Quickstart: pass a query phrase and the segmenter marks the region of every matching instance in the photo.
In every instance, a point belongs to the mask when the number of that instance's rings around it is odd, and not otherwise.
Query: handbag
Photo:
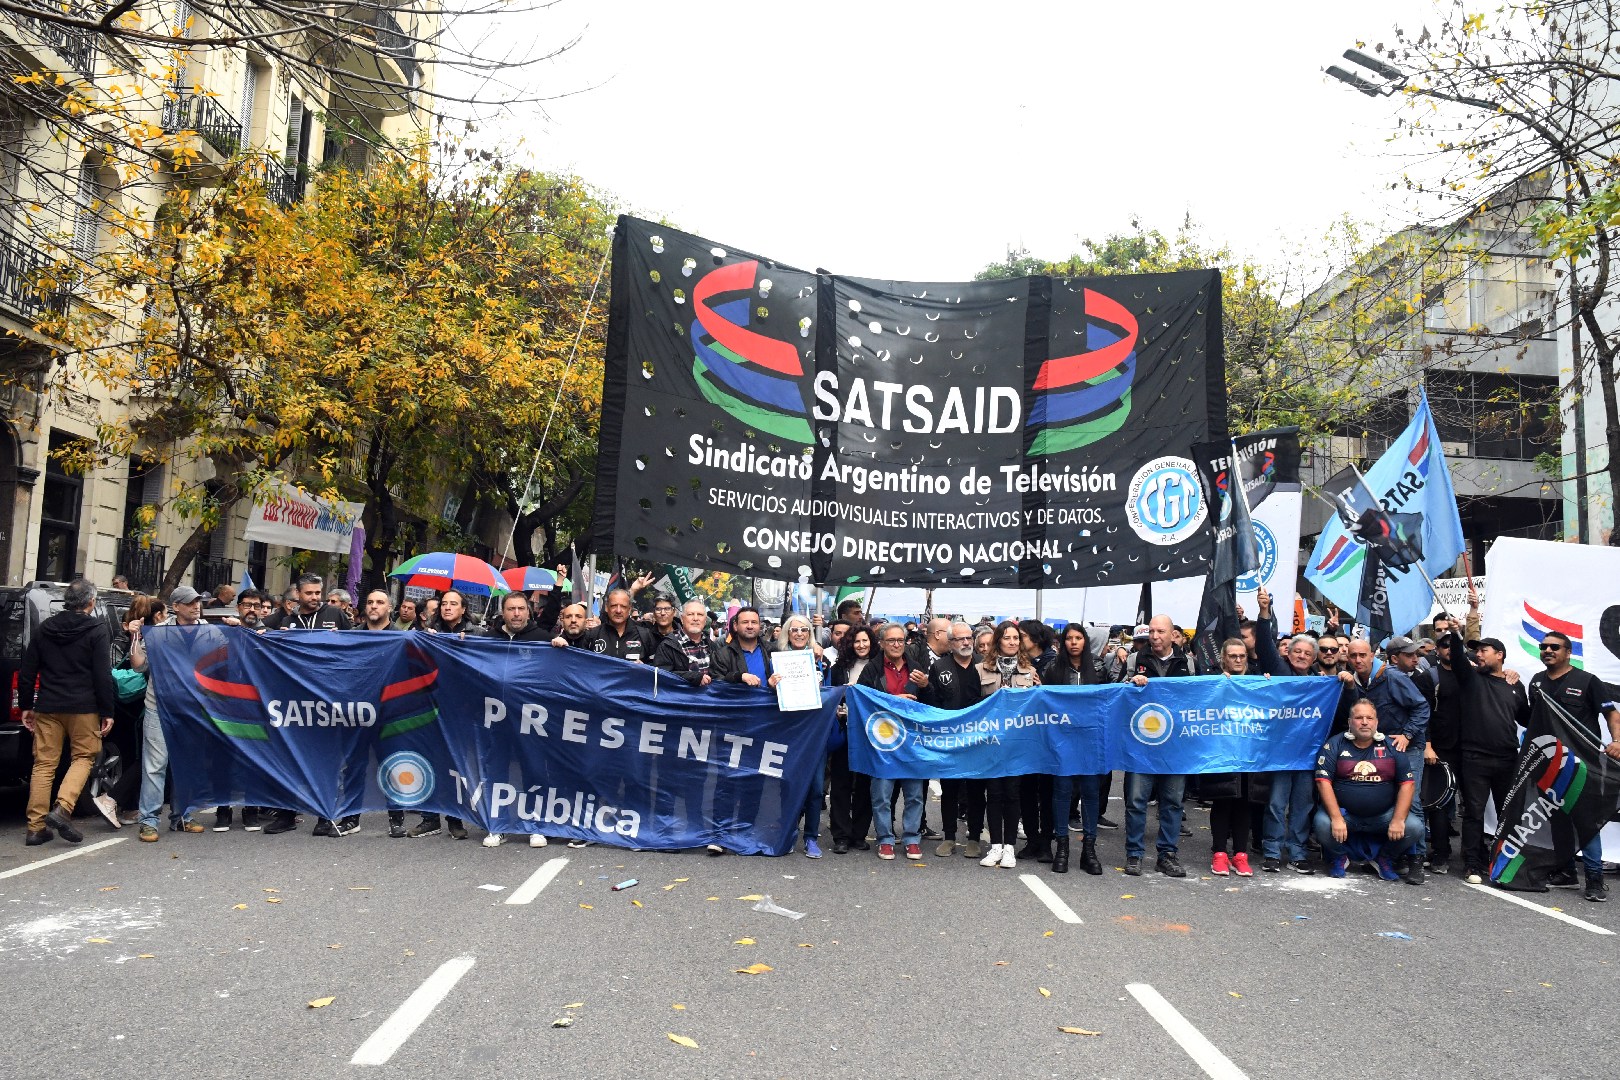
[[[117,699],[122,702],[131,702],[139,699],[145,694],[147,686],[147,674],[127,668],[117,668],[112,671]]]

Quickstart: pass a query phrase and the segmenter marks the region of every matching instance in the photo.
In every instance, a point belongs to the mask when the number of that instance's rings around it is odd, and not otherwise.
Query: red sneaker
[[[891,843],[880,843],[878,846],[878,858],[885,860],[892,860],[895,858],[894,845]]]
[[[1230,864],[1228,854],[1224,852],[1216,852],[1213,856],[1211,868],[1212,874],[1218,876],[1228,876],[1230,872]]]
[[[1232,866],[1234,871],[1237,876],[1252,877],[1253,873],[1250,866],[1247,853],[1237,853],[1232,858]]]
[[[922,856],[921,850],[919,844],[908,844],[905,848],[905,855],[908,860],[920,860]]]

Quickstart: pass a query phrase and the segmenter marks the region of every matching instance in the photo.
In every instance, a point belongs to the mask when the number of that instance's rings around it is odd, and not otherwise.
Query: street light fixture
[[[1369,97],[1384,97],[1405,86],[1406,75],[1401,70],[1374,57],[1354,49],[1347,49],[1342,55],[1346,59],[1359,66],[1368,69],[1384,79],[1389,80],[1392,85],[1382,86],[1338,66],[1330,66],[1325,70],[1328,75],[1348,85]]]

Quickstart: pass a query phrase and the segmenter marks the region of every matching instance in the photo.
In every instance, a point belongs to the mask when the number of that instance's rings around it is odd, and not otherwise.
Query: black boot
[[[1094,876],[1103,874],[1103,869],[1096,852],[1095,840],[1090,838],[1084,838],[1080,860],[1080,868],[1086,873]]]
[[[1070,838],[1066,835],[1059,835],[1055,842],[1055,852],[1051,861],[1051,868],[1054,873],[1063,874],[1069,872],[1070,844]]]

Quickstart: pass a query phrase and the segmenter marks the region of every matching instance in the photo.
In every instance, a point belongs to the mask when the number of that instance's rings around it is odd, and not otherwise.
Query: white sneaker
[[[980,862],[980,866],[990,867],[997,866],[1002,859],[1003,845],[991,844],[985,856]]]
[[[1016,860],[1015,855],[1016,849],[1016,845],[1008,844],[1003,847],[1000,858],[999,867],[1010,869],[1016,867]]]
[[[1481,875],[1477,873],[1469,873],[1466,878],[1467,883],[1476,885],[1484,883]]]
[[[529,838],[529,846],[532,848],[543,848],[547,846],[548,842],[547,838],[543,835],[539,834],[531,834]]]
[[[482,843],[484,847],[491,848],[500,846],[506,842],[506,836],[503,834],[489,834],[483,838]]]

